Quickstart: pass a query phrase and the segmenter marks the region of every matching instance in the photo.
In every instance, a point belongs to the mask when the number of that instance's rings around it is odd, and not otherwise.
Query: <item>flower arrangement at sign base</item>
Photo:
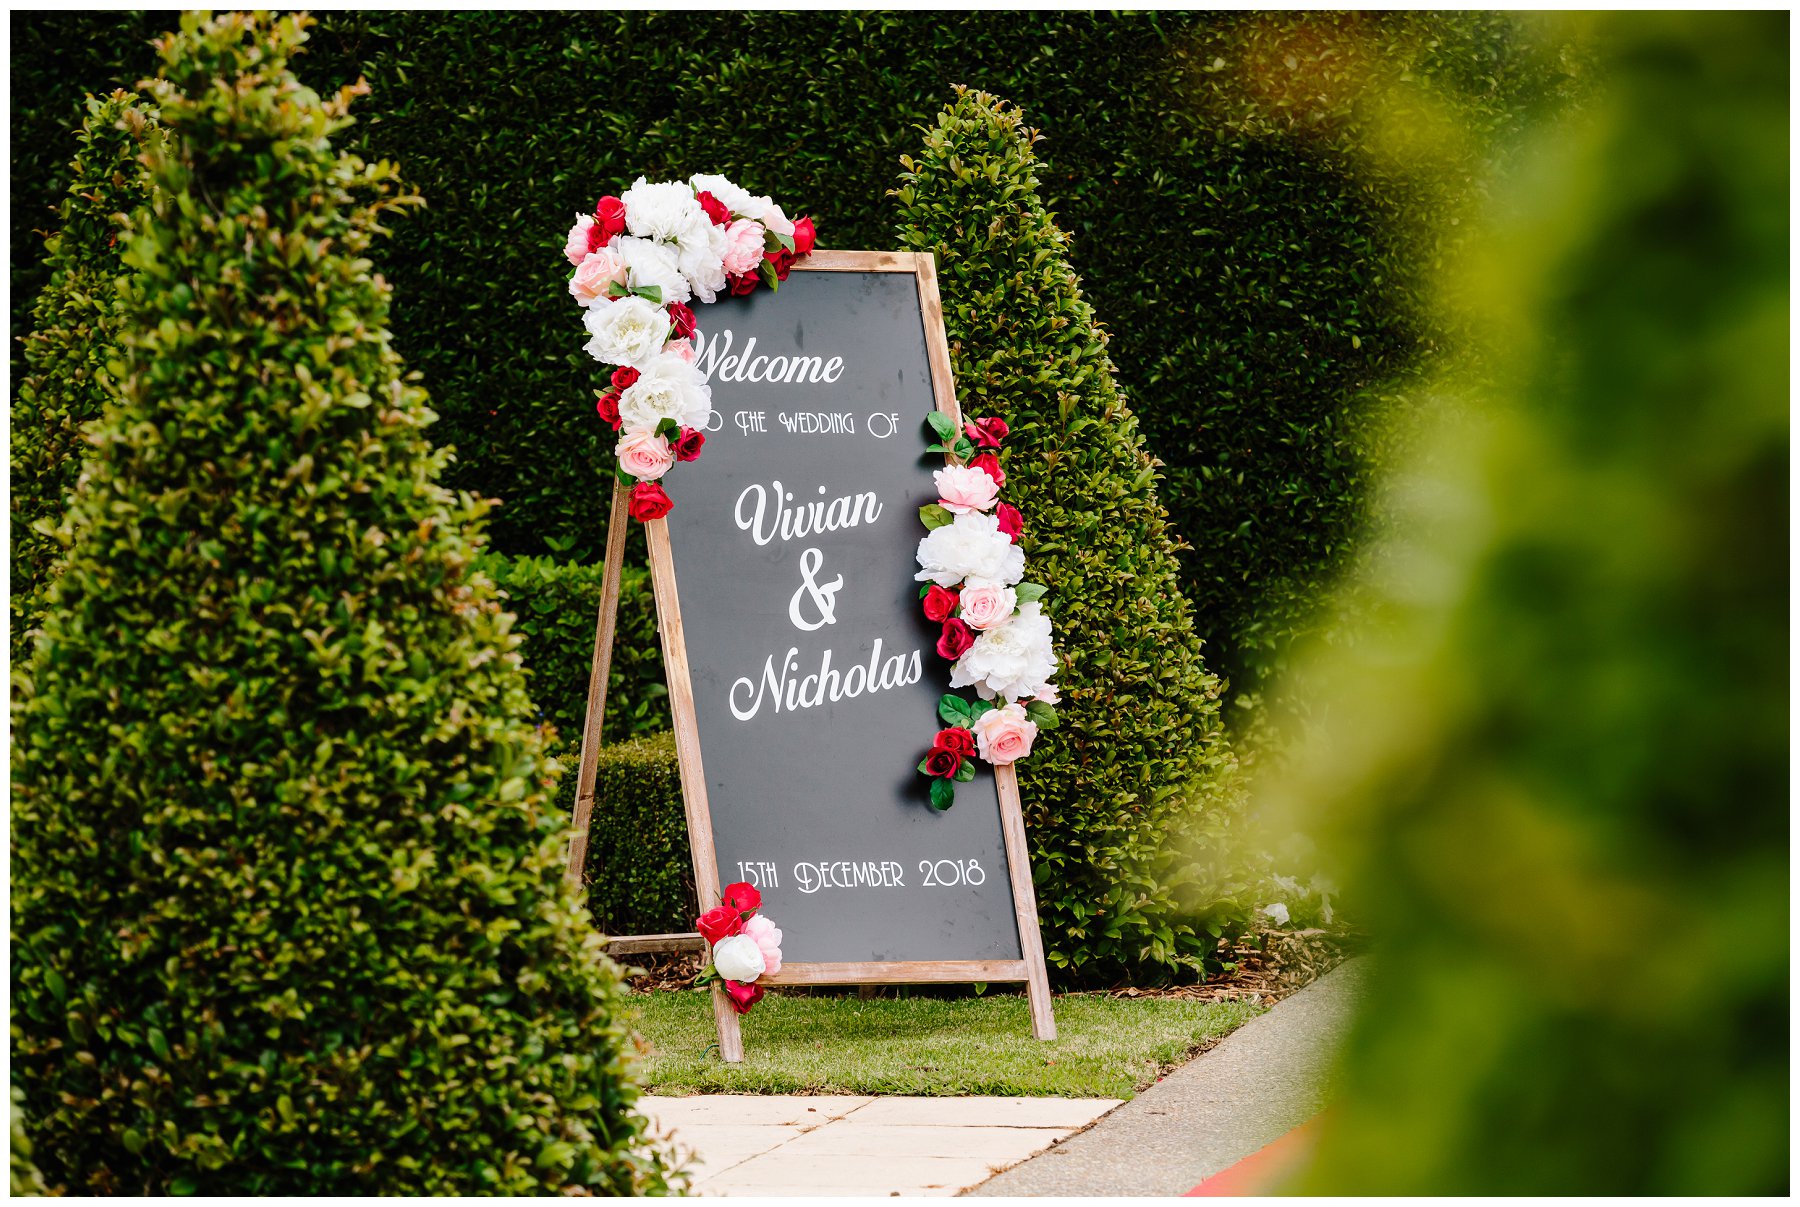
[[[930,778],[930,801],[941,812],[954,804],[954,784],[974,779],[976,757],[998,767],[1027,756],[1039,731],[1057,726],[1057,692],[1051,680],[1057,669],[1050,622],[1041,609],[1046,587],[1025,580],[1021,514],[998,497],[1006,479],[997,456],[1009,426],[998,418],[968,420],[962,433],[942,412],[933,412],[928,420],[939,440],[926,450],[947,454],[949,464],[933,473],[940,499],[920,508],[919,515],[928,531],[916,550],[925,617],[942,626],[936,652],[951,663],[950,687],[976,689],[974,700],[950,691],[939,698],[938,713],[943,726],[917,770]]]
[[[782,965],[781,942],[784,934],[770,919],[757,913],[762,901],[759,890],[743,881],[725,887],[722,904],[702,914],[696,921],[696,928],[710,946],[710,958],[696,980],[702,985],[719,979],[738,1014],[747,1013],[764,995],[764,987],[756,982],[761,977],[778,973]]]
[[[659,481],[675,463],[699,457],[712,416],[710,386],[694,363],[697,322],[689,302],[711,303],[722,293],[743,297],[762,285],[777,290],[797,259],[812,251],[816,235],[810,218],[791,219],[768,196],[753,196],[722,176],[700,174],[685,182],[648,183],[642,176],[620,195],[601,197],[592,215],[578,215],[563,251],[575,269],[567,289],[584,310],[588,354],[616,368],[596,404],[597,414],[619,435],[617,475],[632,486],[630,514],[639,521],[661,518],[673,507]]]

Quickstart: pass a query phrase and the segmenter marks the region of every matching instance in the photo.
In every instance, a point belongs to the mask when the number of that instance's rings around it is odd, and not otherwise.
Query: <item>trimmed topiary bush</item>
[[[389,290],[364,256],[383,215],[414,200],[394,193],[392,170],[332,150],[351,91],[323,103],[287,70],[307,19],[183,16],[181,33],[159,41],[163,78],[149,83],[171,139],[148,158],[155,198],[131,223],[121,396],[103,419],[70,512],[71,547],[15,708],[12,891],[13,1080],[23,1088],[35,1159],[50,1184],[70,1192],[348,1195],[660,1191],[669,1179],[635,1112],[616,972],[560,874],[563,823],[545,789],[555,769],[532,722],[510,621],[473,565],[479,502],[437,484],[446,459],[422,434],[433,417],[388,339]]]
[[[1140,962],[1169,964],[1211,952],[1211,936],[1178,917],[1178,890],[1158,868],[1173,829],[1201,824],[1210,799],[1195,793],[1235,767],[1219,721],[1219,681],[1207,671],[1177,579],[1176,541],[1155,493],[1156,470],[1115,382],[1105,336],[1068,260],[1069,240],[1043,206],[1032,141],[1016,110],[987,94],[961,89],[928,133],[921,156],[905,159],[898,198],[903,246],[935,255],[959,398],[967,415],[1000,415],[1013,429],[1002,456],[1008,496],[1025,514],[1024,545],[1033,578],[1046,583],[1060,651],[1061,725],[1039,737],[1043,747],[1020,767],[1048,960],[1069,977],[1103,977]]]
[[[481,569],[493,578],[516,616],[514,627],[524,639],[521,649],[540,721],[554,725],[563,738],[579,738],[584,724],[598,607],[603,584],[603,568],[542,557],[508,558],[492,553],[482,558]],[[637,735],[666,731],[671,725],[650,577],[646,568],[624,567],[604,723],[604,739],[612,743]]]
[[[118,278],[122,273],[120,237],[124,217],[147,199],[148,188],[140,156],[159,131],[152,113],[130,94],[119,90],[104,100],[89,97],[68,193],[61,207],[62,227],[45,245],[49,280],[37,299],[22,353],[31,373],[20,384],[11,411],[11,652],[16,663],[25,656],[42,612],[42,595],[61,547],[48,530],[61,521],[84,456],[83,425],[98,417],[117,390],[112,375],[117,359]]]
[[[604,746],[599,753],[585,874],[589,909],[596,925],[608,934],[617,935],[690,931],[698,913],[673,734],[665,732]],[[557,803],[567,816],[574,805],[578,742],[569,745],[562,763],[570,769],[561,782]]]

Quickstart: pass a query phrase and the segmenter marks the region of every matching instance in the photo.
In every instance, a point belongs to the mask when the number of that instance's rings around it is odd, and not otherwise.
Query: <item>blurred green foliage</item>
[[[636,1110],[618,977],[560,872],[565,823],[548,800],[556,767],[531,719],[514,635],[487,579],[475,571],[482,502],[438,483],[447,457],[422,435],[433,416],[391,344],[388,287],[365,257],[386,215],[417,200],[396,190],[391,164],[369,164],[332,148],[353,90],[324,102],[286,70],[307,19],[188,16],[160,48],[161,76],[149,85],[168,138],[149,147],[150,202],[129,219],[110,399],[58,536],[67,549],[31,660],[16,682],[11,806],[11,1078],[23,1091],[32,1155],[50,1186],[74,1194],[634,1193],[669,1190],[670,1174]]]
[[[61,523],[86,450],[81,429],[100,415],[117,390],[108,368],[119,357],[116,279],[122,272],[120,237],[125,217],[148,198],[147,180],[139,159],[148,141],[161,136],[152,112],[123,89],[103,100],[89,97],[58,230],[44,245],[49,278],[33,306],[31,327],[22,344],[27,373],[12,401],[10,434],[11,610],[10,648],[14,663],[24,661],[43,610],[43,596],[61,548],[49,531]]]
[[[1162,495],[1187,549],[1182,579],[1215,668],[1247,694],[1300,630],[1363,520],[1366,475],[1381,449],[1362,417],[1371,399],[1395,395],[1450,339],[1423,302],[1421,284],[1453,238],[1456,214],[1485,187],[1489,162],[1571,78],[1564,55],[1543,52],[1521,17],[1495,13],[695,13],[343,11],[324,14],[308,53],[308,76],[332,85],[366,75],[375,91],[350,148],[400,162],[431,208],[399,231],[384,264],[397,285],[396,335],[431,386],[444,419],[436,437],[459,451],[448,482],[503,499],[493,530],[502,552],[599,561],[609,495],[609,447],[591,417],[595,371],[569,314],[558,250],[572,214],[633,177],[722,171],[816,216],[826,247],[890,247],[893,214],[881,199],[956,82],[1009,97],[1049,136],[1054,167],[1040,171],[1042,201],[1074,238],[1068,254],[1114,337],[1112,352],[1150,452],[1168,464]],[[66,184],[67,135],[84,93],[144,75],[157,21],[136,13],[21,15],[12,47],[14,296],[31,297],[43,280],[28,238]],[[1453,171],[1422,179],[1392,125],[1373,121],[1370,96],[1391,97],[1390,82],[1411,98],[1411,137],[1461,140]],[[1428,237],[1412,220],[1425,212],[1443,219]]]
[[[1789,551],[1789,16],[1781,13],[1627,13],[1596,20],[1603,81],[1586,115],[1541,137],[1455,290],[1489,340],[1485,381],[1447,383],[1470,401],[1392,484],[1399,522],[1369,586],[1383,621],[1358,643],[1320,652],[1307,682],[1328,711],[1315,748],[1280,793],[1342,857],[1353,908],[1383,942],[1377,977],[1345,1055],[1341,1095],[1303,1189],[1347,1194],[1784,1194],[1789,1180]]]
[[[897,191],[903,247],[934,254],[958,394],[965,415],[1002,417],[1012,428],[1000,455],[1008,497],[1024,513],[1023,545],[1032,577],[1050,588],[1043,607],[1057,627],[1059,726],[1041,733],[1031,758],[1018,765],[1047,958],[1064,979],[1109,978],[1144,965],[1195,967],[1214,950],[1217,922],[1194,897],[1205,892],[1166,858],[1171,836],[1208,825],[1225,804],[1237,768],[1219,717],[1220,682],[1207,671],[1177,576],[1176,541],[1155,490],[1156,468],[1116,385],[1106,336],[1067,258],[1070,241],[1044,205],[1032,132],[1016,109],[985,93],[959,90],[906,167]]]

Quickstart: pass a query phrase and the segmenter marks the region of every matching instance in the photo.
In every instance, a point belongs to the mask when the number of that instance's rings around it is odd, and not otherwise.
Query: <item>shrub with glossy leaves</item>
[[[120,90],[104,100],[89,97],[68,193],[61,206],[61,228],[45,245],[49,280],[36,301],[23,351],[30,373],[20,384],[11,411],[11,650],[15,662],[24,656],[42,612],[42,595],[61,548],[49,530],[61,522],[85,452],[81,428],[100,415],[117,388],[112,376],[118,356],[117,322],[123,217],[147,199],[147,183],[140,158],[150,140],[160,137],[153,113],[131,94]]]
[[[1177,542],[1154,489],[1157,473],[1119,388],[1103,331],[1068,260],[1069,239],[1045,208],[1030,132],[1016,109],[986,94],[962,89],[929,130],[920,156],[905,159],[898,199],[903,246],[935,255],[959,399],[966,416],[999,416],[1012,427],[1001,456],[1008,497],[1024,514],[1023,544],[1031,577],[1050,587],[1045,606],[1057,630],[1061,722],[1020,767],[1048,959],[1070,977],[1105,976],[1140,962],[1169,963],[1211,952],[1211,935],[1181,917],[1182,890],[1162,856],[1175,829],[1203,825],[1235,763],[1219,723],[1219,681],[1207,671],[1178,579]]]
[[[510,619],[474,565],[479,502],[438,485],[445,458],[423,436],[432,415],[388,339],[389,290],[365,256],[383,214],[402,205],[391,171],[333,150],[352,89],[324,103],[288,71],[306,18],[191,17],[159,44],[163,75],[149,84],[170,137],[149,155],[154,201],[131,221],[120,396],[97,426],[94,452],[71,503],[70,548],[15,708],[12,891],[13,1080],[23,1088],[34,1156],[50,1185],[75,1193],[624,1193],[665,1189],[668,1177],[635,1112],[616,972],[560,874],[563,825],[546,792],[554,767],[531,720]]]
[[[685,815],[673,735],[667,732],[602,746],[596,763],[596,794],[591,817],[585,869],[589,907],[596,925],[611,935],[690,931],[698,914]],[[561,782],[558,802],[565,813],[573,811],[579,742],[569,745],[562,762],[570,769]]]

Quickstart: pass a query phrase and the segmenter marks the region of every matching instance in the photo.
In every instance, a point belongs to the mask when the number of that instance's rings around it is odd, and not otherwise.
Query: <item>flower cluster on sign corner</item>
[[[689,302],[710,303],[723,293],[741,297],[762,285],[777,289],[797,259],[813,250],[816,235],[810,218],[791,219],[768,196],[754,196],[722,176],[699,174],[684,182],[649,183],[642,176],[620,195],[600,198],[593,215],[578,215],[563,251],[575,269],[567,289],[584,310],[588,354],[616,368],[595,406],[599,416],[619,435],[617,475],[632,486],[630,513],[639,522],[663,517],[673,506],[659,481],[675,463],[699,457],[712,414],[710,386],[694,363],[697,322]]]
[[[930,803],[940,811],[952,807],[956,783],[974,779],[976,757],[998,767],[1028,756],[1039,730],[1056,727],[1057,690],[1051,680],[1057,669],[1050,621],[1041,608],[1046,587],[1026,580],[1019,510],[998,498],[1006,479],[998,454],[1009,427],[998,418],[968,420],[961,433],[947,415],[933,411],[928,420],[938,439],[927,451],[947,454],[947,465],[933,472],[939,498],[918,512],[928,532],[917,548],[919,590],[926,618],[942,626],[936,652],[951,663],[950,687],[976,689],[973,700],[952,691],[941,696],[938,711],[943,726],[917,770],[930,778]]]
[[[765,995],[763,986],[756,983],[761,976],[778,974],[782,965],[781,942],[784,934],[769,918],[758,913],[762,900],[759,890],[743,881],[725,887],[722,904],[700,915],[695,926],[711,948],[710,959],[697,978],[699,985],[720,979],[737,1013],[745,1014]]]

